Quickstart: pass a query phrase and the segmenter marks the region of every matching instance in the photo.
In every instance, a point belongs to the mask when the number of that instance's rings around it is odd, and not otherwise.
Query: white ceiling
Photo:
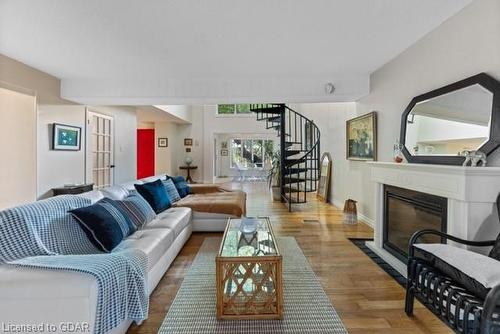
[[[259,0],[71,0],[0,0],[0,53],[4,54],[62,79],[62,93],[64,97],[83,103],[120,104],[155,104],[280,101],[295,102],[318,101],[351,101],[369,93],[369,74],[393,58],[468,4],[471,0]],[[334,95],[325,94],[323,85],[332,81],[337,89]]]

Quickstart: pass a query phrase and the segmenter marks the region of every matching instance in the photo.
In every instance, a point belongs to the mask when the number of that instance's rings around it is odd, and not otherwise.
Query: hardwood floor
[[[232,183],[226,185],[235,189],[242,189],[248,193],[247,216],[270,216],[276,235],[295,237],[344,323],[350,333],[453,333],[439,319],[417,302],[415,306],[415,314],[413,318],[407,317],[403,310],[405,293],[403,288],[347,239],[351,237],[371,238],[374,230],[362,223],[352,226],[342,225],[342,211],[332,206],[315,200],[315,194],[309,194],[310,203],[297,205],[291,214],[282,203],[271,201],[269,193],[264,183]],[[131,326],[128,333],[156,333],[162,322],[204,238],[218,236],[222,237],[222,233],[194,233],[158,285],[151,297],[149,317],[141,326]]]

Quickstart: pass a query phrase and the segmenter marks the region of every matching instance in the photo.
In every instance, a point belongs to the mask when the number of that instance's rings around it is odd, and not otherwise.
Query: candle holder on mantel
[[[400,141],[396,141],[395,145],[394,143],[393,154],[393,158],[394,162],[399,163],[403,162],[403,156],[404,158],[403,151],[403,145],[398,142]]]

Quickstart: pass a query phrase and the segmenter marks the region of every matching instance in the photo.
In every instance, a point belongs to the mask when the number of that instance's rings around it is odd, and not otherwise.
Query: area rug
[[[203,244],[180,288],[158,333],[192,334],[211,333],[239,333],[243,334],[266,333],[347,333],[346,329],[297,243],[294,237],[282,237],[277,240],[283,259],[284,303],[284,320],[216,320],[215,262],[215,258],[220,242],[220,238],[207,238]]]

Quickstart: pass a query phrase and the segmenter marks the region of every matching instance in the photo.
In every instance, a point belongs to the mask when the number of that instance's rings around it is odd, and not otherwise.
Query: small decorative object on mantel
[[[352,225],[357,223],[357,212],[356,201],[351,199],[349,199],[345,201],[343,212],[343,223],[346,224]]]
[[[465,158],[463,165],[464,166],[479,167],[477,166],[486,167],[487,162],[486,155],[486,154],[480,151],[472,150],[473,151],[463,150],[465,151],[460,152],[460,156],[464,156]]]
[[[81,146],[81,127],[59,124],[54,122],[53,126],[52,141],[52,150],[79,151]]]
[[[395,145],[394,143],[393,154],[393,158],[394,162],[399,163],[403,162],[403,145],[399,143],[399,142],[397,139]]]
[[[158,138],[158,147],[163,148],[169,147],[168,146],[168,138]]]
[[[187,146],[193,146],[193,139],[191,138],[185,138],[184,141],[184,145]]]
[[[377,131],[376,112],[372,112],[347,121],[346,124],[346,158],[349,160],[376,161],[377,153]]]

